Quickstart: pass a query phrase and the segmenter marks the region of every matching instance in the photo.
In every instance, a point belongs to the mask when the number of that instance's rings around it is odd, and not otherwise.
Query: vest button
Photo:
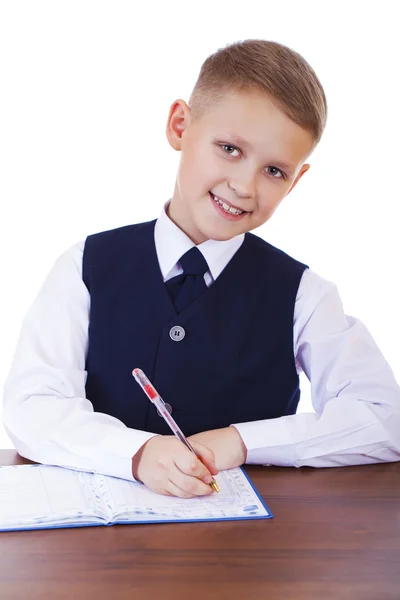
[[[175,326],[170,329],[169,334],[170,338],[174,341],[179,342],[183,340],[185,336],[185,331],[183,327],[179,326]]]

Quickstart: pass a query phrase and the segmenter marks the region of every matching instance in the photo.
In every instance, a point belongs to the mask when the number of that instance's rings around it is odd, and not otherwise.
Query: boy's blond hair
[[[321,137],[326,123],[327,113],[327,105],[324,90],[314,71],[301,55],[286,46],[275,42],[257,39],[248,39],[240,42],[236,42],[218,50],[207,58],[203,64],[189,101],[194,120],[199,119],[214,103],[223,98],[226,93],[233,90],[263,92],[275,101],[280,109],[297,124],[312,134],[316,147]]]

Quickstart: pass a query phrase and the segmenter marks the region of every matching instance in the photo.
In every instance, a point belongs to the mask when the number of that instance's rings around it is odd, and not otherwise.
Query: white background
[[[142,4],[132,1],[0,0],[0,224],[1,288],[0,385],[5,381],[24,315],[57,257],[88,234],[157,217],[163,203],[172,195],[179,154],[169,147],[164,131],[170,105],[178,97],[187,101],[204,59],[215,50],[237,40],[260,38],[281,42],[297,50],[310,62],[324,85],[329,105],[329,122],[322,141],[310,159],[311,168],[268,223],[255,232],[337,284],[347,313],[358,317],[366,323],[399,380],[400,371],[398,303],[399,281],[398,175],[400,124],[399,66],[400,48],[396,0],[331,2],[315,1],[179,1]],[[306,384],[300,410],[310,410],[310,401]],[[12,446],[0,425],[0,448]]]

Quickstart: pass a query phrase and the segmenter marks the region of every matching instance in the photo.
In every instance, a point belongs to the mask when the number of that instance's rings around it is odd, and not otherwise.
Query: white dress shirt
[[[304,371],[311,383],[311,395],[315,413],[304,413],[253,422],[235,424],[248,450],[246,463],[324,467],[400,460],[400,391],[392,371],[366,328],[359,320],[345,315],[335,286],[307,268],[300,282],[294,309],[294,354],[298,371]],[[83,241],[73,246],[58,258],[24,319],[11,368],[5,385],[3,420],[7,433],[20,454],[37,462],[102,473],[132,480],[131,458],[153,434],[128,428],[116,418],[93,410],[93,406],[85,393],[90,297],[82,278]],[[167,216],[164,207],[155,227],[155,244],[163,279],[167,280],[180,272],[179,257],[194,244]],[[208,286],[216,279],[243,242],[244,234],[222,242],[208,240],[198,246],[210,266],[204,280]]]

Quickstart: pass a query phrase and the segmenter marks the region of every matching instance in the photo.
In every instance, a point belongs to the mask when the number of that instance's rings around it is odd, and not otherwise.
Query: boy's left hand
[[[245,463],[247,456],[247,449],[237,429],[233,425],[229,427],[202,432],[192,435],[188,439],[199,443],[214,451],[216,466],[218,470],[228,469],[239,466]]]

